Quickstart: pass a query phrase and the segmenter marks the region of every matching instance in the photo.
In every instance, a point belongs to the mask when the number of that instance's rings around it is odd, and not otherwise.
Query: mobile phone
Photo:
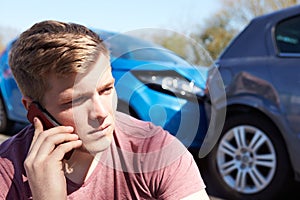
[[[60,126],[60,125],[54,117],[44,108],[37,102],[35,101],[33,101],[30,105],[28,110],[27,117],[29,121],[33,124],[33,121],[34,117],[38,117],[41,121],[45,130],[48,129],[52,128],[56,126]],[[66,153],[64,157],[64,159],[68,160],[71,156],[74,150],[70,150],[72,151]]]

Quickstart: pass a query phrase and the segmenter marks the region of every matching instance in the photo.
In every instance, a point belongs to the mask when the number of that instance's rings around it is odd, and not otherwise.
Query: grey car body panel
[[[247,106],[258,110],[268,116],[279,129],[285,141],[287,149],[289,153],[292,166],[299,180],[300,180],[300,112],[300,54],[288,55],[280,55],[275,45],[274,32],[275,26],[281,21],[296,16],[300,16],[300,6],[293,7],[254,19],[249,24],[227,47],[216,62],[222,76],[226,88],[227,106],[240,105]]]

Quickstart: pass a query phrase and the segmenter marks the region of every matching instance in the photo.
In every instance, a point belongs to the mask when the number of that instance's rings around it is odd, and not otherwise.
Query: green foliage
[[[297,4],[297,0],[223,0],[222,5],[220,10],[208,19],[201,22],[195,31],[190,34],[188,38],[181,35],[174,34],[168,35],[160,35],[159,39],[156,38],[155,41],[165,47],[170,49],[192,63],[198,65],[209,65],[211,62],[207,54],[207,52],[214,61],[234,37],[255,17],[272,12],[273,11],[292,6]]]
[[[190,63],[194,65],[209,66],[212,64],[213,60],[212,60],[210,55],[209,54],[206,50],[200,43],[190,36],[188,35],[181,34],[177,32],[171,31],[164,31],[163,33],[161,32],[157,32],[154,34],[149,38],[149,34],[147,39],[159,44],[168,49],[174,52],[178,55],[183,58]],[[145,35],[144,38],[145,40]]]
[[[213,59],[215,60],[232,39],[238,32],[238,30],[234,28],[231,27],[229,23],[231,20],[231,16],[228,12],[224,11],[220,11],[222,12],[217,13],[211,18],[206,21],[206,25],[203,31],[199,31],[193,34],[192,37],[197,41],[202,44],[204,48],[208,51],[212,58]]]
[[[169,36],[167,40],[165,40],[161,41],[161,45],[177,53],[179,56],[183,57],[187,56],[185,54],[185,49],[186,43],[185,38],[175,33],[173,33],[173,34]]]
[[[205,49],[209,52],[213,59],[216,59],[233,38],[255,17],[265,14],[297,4],[297,0],[223,0],[223,5],[221,10],[205,22],[206,26],[201,30],[199,30],[195,33],[193,33],[193,37],[204,46]]]

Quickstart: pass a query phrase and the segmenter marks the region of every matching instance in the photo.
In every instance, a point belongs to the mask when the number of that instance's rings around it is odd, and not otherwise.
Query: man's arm
[[[158,185],[160,186],[158,196],[163,199],[193,199],[202,200],[200,199],[208,200],[209,198],[205,188],[205,184],[201,176],[200,172],[196,163],[191,153],[186,149],[184,149],[184,153],[180,154],[178,159],[177,159],[171,164],[163,169],[160,173],[163,173],[158,177],[162,177],[158,180],[160,181]],[[166,155],[160,156],[166,161]]]

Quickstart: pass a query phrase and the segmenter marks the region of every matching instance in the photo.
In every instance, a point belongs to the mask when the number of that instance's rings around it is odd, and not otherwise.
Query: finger
[[[61,134],[50,135],[47,137],[45,139],[42,144],[37,151],[37,155],[38,153],[39,157],[35,159],[37,159],[37,161],[46,159],[56,148],[62,144],[67,143],[74,141],[76,141],[79,139],[78,135],[74,134],[66,133],[59,133]]]
[[[39,134],[44,131],[43,128],[42,122],[41,122],[39,118],[35,117],[33,120],[34,124],[35,132],[34,130],[34,135],[32,141],[32,143],[34,143],[38,137]]]
[[[65,154],[69,152],[74,149],[79,148],[82,146],[82,141],[80,140],[74,140],[76,141],[71,141],[64,143],[60,144],[55,148],[51,154],[51,159],[59,160],[60,161],[64,159]]]
[[[42,132],[43,132],[44,128],[43,130],[43,125],[41,121],[38,117],[34,117],[33,123],[34,121],[35,134],[38,133],[38,134]]]
[[[67,133],[69,135],[74,132],[74,128],[70,126],[60,126],[52,128],[48,130],[43,131],[43,126],[41,122],[38,118],[34,118],[34,127],[36,128],[34,134],[31,145],[29,151],[29,152],[31,155],[31,156],[35,157],[40,148],[44,142],[44,140],[52,135],[63,133]]]
[[[43,132],[43,126],[41,121],[36,117],[34,117],[33,122],[33,124],[35,129],[33,137],[30,148],[29,147],[29,152],[31,152],[32,148],[36,141],[40,133]]]

